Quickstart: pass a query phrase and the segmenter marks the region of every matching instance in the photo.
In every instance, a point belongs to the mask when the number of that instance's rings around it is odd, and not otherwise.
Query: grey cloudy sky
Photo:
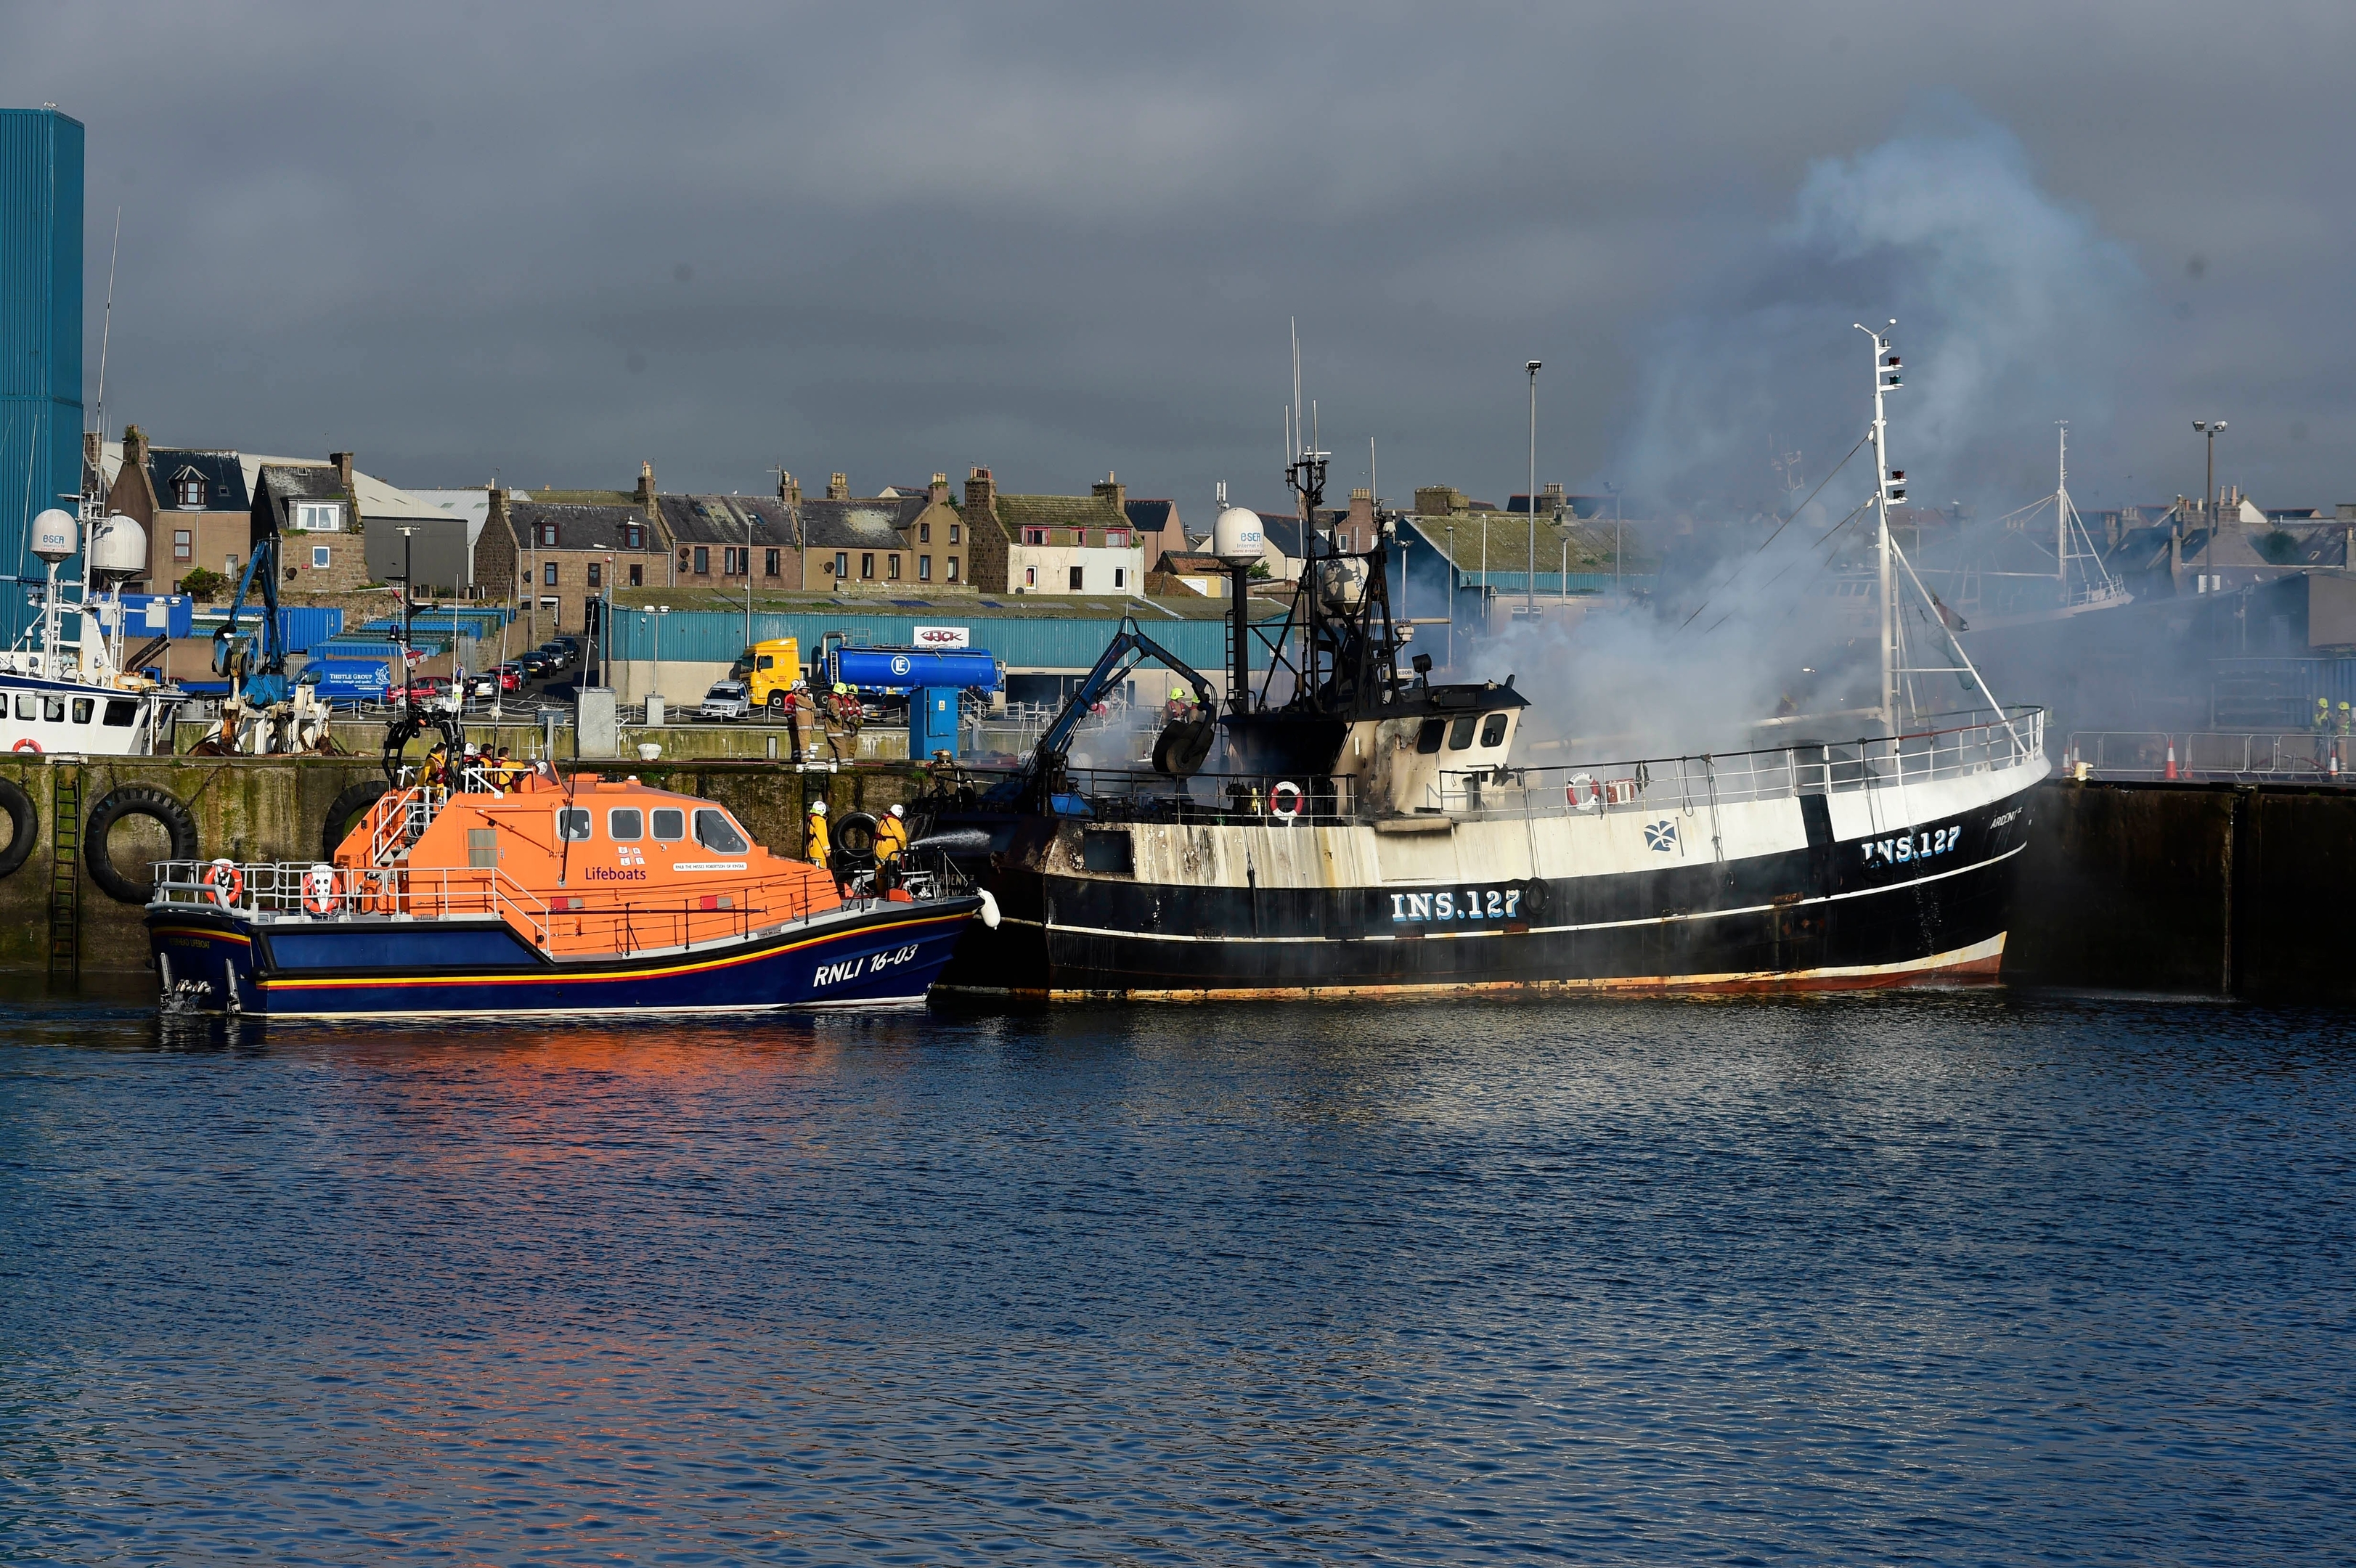
[[[1772,499],[1771,440],[1801,453],[1811,484],[1861,429],[1866,347],[1847,324],[1897,315],[1913,379],[1895,441],[1923,500],[1963,498],[1997,512],[2050,488],[2053,421],[2069,418],[2081,504],[2164,498],[2201,483],[2192,417],[2228,418],[2220,471],[2270,506],[2356,500],[2350,364],[2356,6],[2319,5],[114,5],[13,0],[0,9],[0,102],[56,102],[88,124],[91,368],[114,208],[123,211],[108,411],[163,441],[308,454],[343,447],[401,484],[625,485],[648,458],[667,488],[766,489],[772,464],[872,488],[984,462],[1013,490],[1076,491],[1108,470],[1203,521],[1215,479],[1273,506],[1292,315],[1339,485],[1362,482],[1366,437],[1379,438],[1385,494],[1444,481],[1493,499],[1521,486],[1525,358],[1542,357],[1540,478],[1728,507]]]

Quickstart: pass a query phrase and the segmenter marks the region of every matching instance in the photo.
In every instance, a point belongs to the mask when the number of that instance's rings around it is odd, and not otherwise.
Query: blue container
[[[0,581],[41,582],[47,573],[27,547],[32,516],[52,507],[72,511],[80,487],[83,367],[83,209],[84,129],[79,122],[55,110],[0,110]],[[0,592],[0,645],[11,641],[36,617],[22,592]],[[79,570],[69,565],[62,576],[71,581]]]
[[[281,635],[287,651],[294,653],[307,653],[316,645],[338,635],[343,628],[343,612],[339,608],[310,606],[282,606],[279,612]]]
[[[839,682],[871,689],[897,690],[921,688],[987,690],[997,690],[1001,681],[997,662],[989,651],[981,649],[934,652],[903,648],[838,648],[830,653],[826,676],[830,684]]]
[[[382,700],[391,683],[388,662],[380,660],[336,659],[314,659],[307,664],[297,677],[297,684],[316,686],[320,699],[334,703]]]
[[[193,634],[194,605],[192,597],[183,594],[160,595],[126,593],[120,596],[124,614],[123,634],[135,641],[160,635],[177,639],[189,638]]]
[[[958,752],[960,710],[960,690],[945,688],[921,688],[909,693],[909,758],[913,763],[927,760],[937,752],[948,752],[953,759]]]

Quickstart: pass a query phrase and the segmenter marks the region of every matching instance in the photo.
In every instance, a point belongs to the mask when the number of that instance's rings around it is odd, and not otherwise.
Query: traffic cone
[[[2175,781],[2179,779],[2179,770],[2175,746],[2170,736],[2167,748],[2165,772],[2165,780]]]

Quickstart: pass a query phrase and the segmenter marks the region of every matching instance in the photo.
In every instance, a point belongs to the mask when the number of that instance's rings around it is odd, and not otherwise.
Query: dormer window
[[[624,548],[636,550],[641,548],[640,526],[633,522],[625,524],[623,529]]]
[[[295,507],[295,527],[299,532],[341,531],[344,527],[342,504],[334,502],[298,502]]]
[[[1023,543],[1027,546],[1045,546],[1048,541],[1048,530],[1044,528],[1025,528],[1023,531]]]
[[[535,532],[536,543],[542,548],[555,548],[558,544],[558,526],[551,521],[536,525]]]
[[[1130,547],[1130,532],[1125,528],[1107,529],[1105,536],[1105,548],[1124,549]]]
[[[203,509],[208,498],[208,484],[201,475],[190,474],[181,477],[177,483],[177,505],[183,509]]]

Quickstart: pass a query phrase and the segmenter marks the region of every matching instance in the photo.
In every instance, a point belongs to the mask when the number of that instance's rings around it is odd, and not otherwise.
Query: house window
[[[890,553],[886,560],[886,579],[897,581],[901,576],[901,556],[897,553]]]
[[[551,588],[558,585],[558,563],[552,561],[543,563],[543,585]]]
[[[1073,592],[1080,592],[1083,587],[1083,568],[1076,565],[1069,569],[1069,589]]]
[[[862,552],[861,558],[861,578],[865,581],[873,581],[875,575],[874,563],[874,555],[871,552]]]
[[[635,523],[625,523],[623,529],[624,545],[626,549],[636,549],[641,548],[641,533],[638,525]]]
[[[932,579],[932,558],[928,555],[920,555],[917,563],[917,581],[929,582]]]
[[[734,547],[728,547],[723,549],[723,575],[734,576],[738,572],[738,550]]]
[[[1048,541],[1048,530],[1044,528],[1025,528],[1023,531],[1023,544],[1031,546],[1045,546]]]
[[[954,545],[960,542],[960,524],[953,522],[949,525],[948,533],[948,543]]]
[[[236,577],[240,570],[240,560],[234,553],[224,556],[224,575],[232,578]]]
[[[182,478],[178,483],[178,504],[183,508],[200,509],[206,505],[208,485],[201,476],[191,475]]]
[[[931,543],[931,527],[929,522],[919,522],[919,543]]]
[[[833,574],[837,579],[846,578],[849,574],[848,551],[838,551],[834,557]]]
[[[708,575],[710,569],[710,554],[709,548],[705,546],[695,546],[693,549],[693,572],[698,575]]]
[[[313,546],[311,564],[314,570],[325,570],[330,566],[330,546]]]
[[[1107,548],[1117,549],[1126,549],[1130,547],[1130,532],[1125,528],[1107,529],[1105,536],[1105,544]]]
[[[946,572],[946,581],[952,583],[959,581],[958,557],[947,557]]]
[[[543,523],[537,526],[536,532],[537,541],[542,548],[555,548],[558,543],[558,530],[555,523]]]
[[[341,531],[343,525],[343,509],[341,504],[305,502],[296,506],[296,527],[299,531]]]
[[[1125,588],[1125,568],[1115,567],[1113,571],[1113,587],[1118,590]]]
[[[635,588],[643,586],[643,577],[644,568],[642,564],[635,563],[628,566],[628,585]]]
[[[601,588],[603,584],[602,578],[602,562],[590,562],[587,567],[587,586],[593,589]]]
[[[765,574],[769,577],[778,577],[781,573],[781,551],[776,549],[770,549],[765,551]]]
[[[1025,587],[1036,587],[1036,567],[1027,567],[1024,569],[1025,574]]]
[[[191,561],[193,558],[193,530],[173,530],[173,554],[175,561]]]

